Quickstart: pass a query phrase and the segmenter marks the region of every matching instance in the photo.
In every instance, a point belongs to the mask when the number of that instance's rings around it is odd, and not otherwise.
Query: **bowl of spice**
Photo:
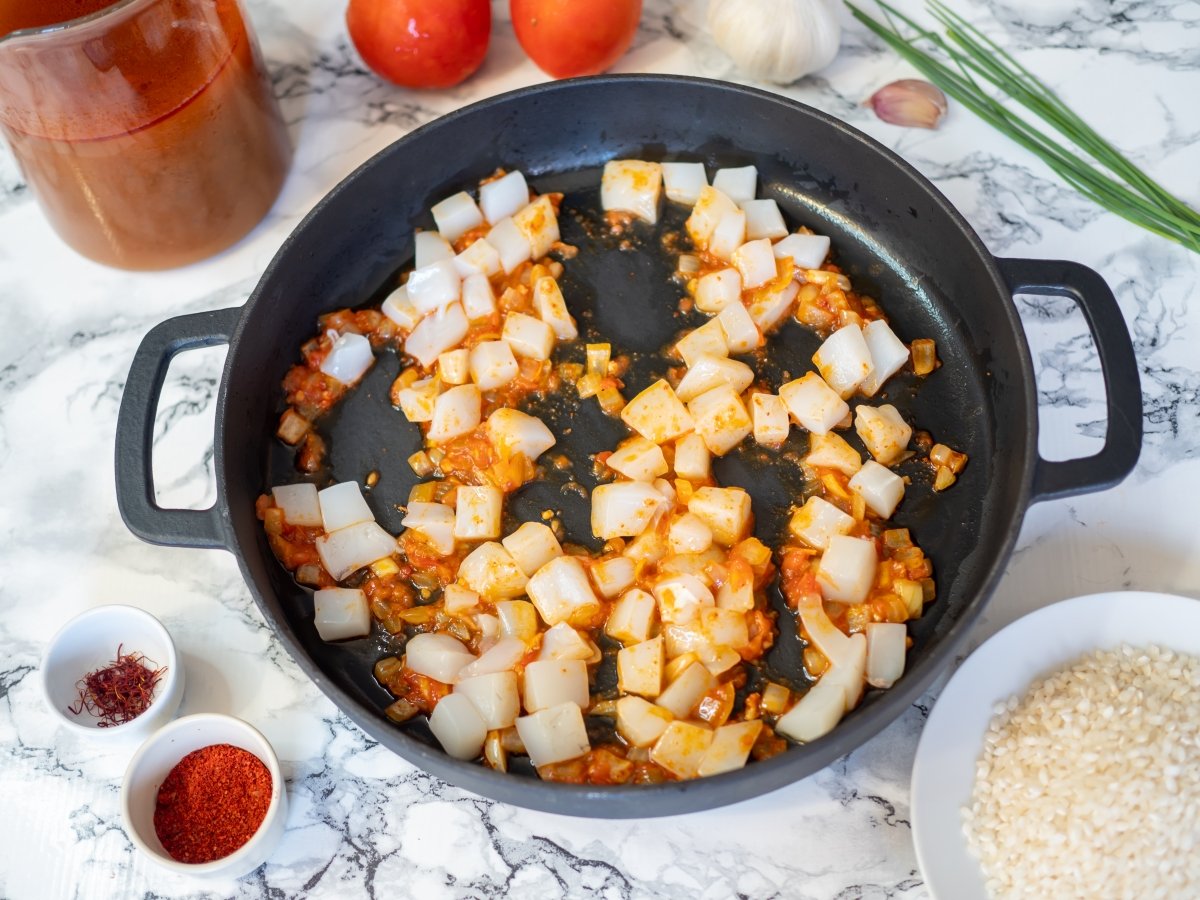
[[[286,794],[277,756],[267,739],[256,729],[238,718],[217,714],[196,714],[175,720],[158,731],[138,749],[127,768],[120,796],[126,832],[137,847],[162,868],[195,876],[236,878],[255,870],[270,856],[284,833],[286,817]]]
[[[158,619],[146,611],[128,605],[108,605],[90,609],[65,624],[51,640],[43,657],[41,668],[43,692],[49,708],[67,729],[89,738],[123,742],[140,742],[171,719],[178,709],[184,690],[183,673],[171,635]]]

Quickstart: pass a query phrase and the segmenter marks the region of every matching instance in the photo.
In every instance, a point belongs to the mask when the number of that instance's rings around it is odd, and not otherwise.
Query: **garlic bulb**
[[[708,25],[715,42],[727,53],[743,72],[755,79],[785,84],[828,65],[838,53],[841,33],[834,0],[709,0]]]

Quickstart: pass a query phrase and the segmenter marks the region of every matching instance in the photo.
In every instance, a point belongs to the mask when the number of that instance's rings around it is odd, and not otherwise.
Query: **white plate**
[[[968,851],[960,811],[970,800],[976,764],[996,703],[1026,691],[1032,682],[1095,649],[1112,649],[1124,643],[1139,646],[1153,644],[1200,656],[1200,600],[1146,592],[1118,592],[1073,598],[1036,611],[1012,623],[985,642],[959,668],[940,695],[925,726],[916,752],[911,785],[911,808],[914,840],[919,863],[931,895],[942,900],[986,900],[982,869]]]

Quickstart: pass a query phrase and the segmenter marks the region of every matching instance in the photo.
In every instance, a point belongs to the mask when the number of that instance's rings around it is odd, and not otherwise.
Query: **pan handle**
[[[202,510],[168,509],[156,504],[152,464],[154,425],[159,397],[171,359],[180,352],[229,342],[243,309],[236,307],[175,317],[156,326],[145,336],[134,357],[124,390],[117,421],[115,464],[118,508],[126,525],[136,536],[150,543],[193,548],[226,548],[225,532],[217,505]]]
[[[996,262],[1012,293],[1065,296],[1073,299],[1083,312],[1097,349],[1107,396],[1107,421],[1104,447],[1094,456],[1064,461],[1048,461],[1038,456],[1030,501],[1038,502],[1102,490],[1118,485],[1133,469],[1140,455],[1143,435],[1143,408],[1137,361],[1126,324],[1112,291],[1095,270],[1071,261],[997,258]]]

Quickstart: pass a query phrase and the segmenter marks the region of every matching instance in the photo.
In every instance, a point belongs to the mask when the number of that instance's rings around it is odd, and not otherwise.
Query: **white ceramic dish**
[[[64,727],[79,735],[112,743],[132,743],[142,741],[169,721],[177,712],[184,690],[184,673],[171,636],[159,620],[144,610],[124,605],[107,605],[88,610],[66,623],[50,641],[41,662],[41,682],[46,705]],[[99,720],[85,710],[77,716],[67,710],[79,700],[77,682],[91,672],[109,665],[117,656],[118,646],[125,653],[140,652],[149,661],[165,669],[156,687],[152,703],[146,711],[129,722],[109,727],[99,727]]]
[[[1153,644],[1200,656],[1200,600],[1146,592],[1120,592],[1077,597],[1036,611],[1012,623],[985,642],[958,669],[938,699],[923,730],[914,762],[911,791],[914,842],[919,863],[931,894],[940,900],[987,900],[981,866],[969,852],[962,826],[961,810],[968,802],[973,788],[975,768],[996,703],[1026,691],[1032,682],[1093,650]]]
[[[121,791],[121,806],[126,831],[135,846],[161,868],[196,877],[238,878],[253,871],[266,861],[278,844],[285,830],[287,806],[283,777],[277,757],[270,743],[257,729],[240,719],[218,714],[197,714],[178,719],[158,731],[136,752],[126,771]],[[159,788],[175,765],[188,753],[213,744],[229,744],[251,752],[265,764],[272,778],[272,796],[262,824],[248,842],[229,856],[206,863],[189,864],[174,860],[165,851],[155,832],[153,819]]]

